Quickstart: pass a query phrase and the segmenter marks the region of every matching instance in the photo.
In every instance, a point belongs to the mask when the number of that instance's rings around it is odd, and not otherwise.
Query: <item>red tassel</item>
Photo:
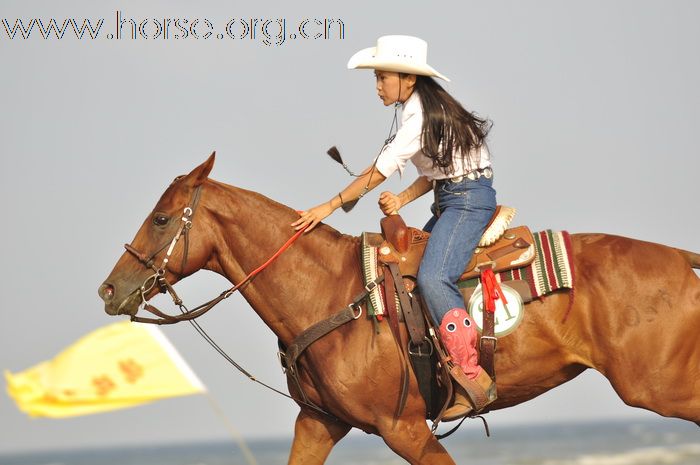
[[[492,269],[488,268],[481,271],[480,279],[481,279],[483,299],[484,303],[484,309],[493,313],[496,310],[495,301],[500,298],[507,306],[507,301],[498,282]]]

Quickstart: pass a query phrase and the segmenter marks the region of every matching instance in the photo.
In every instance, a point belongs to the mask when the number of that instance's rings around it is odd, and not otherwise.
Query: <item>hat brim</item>
[[[375,56],[376,52],[376,47],[370,47],[361,50],[353,55],[349,60],[347,64],[347,69],[373,69],[397,72],[438,77],[450,83],[450,81],[447,77],[440,73],[428,64],[418,64],[396,59],[389,59]]]

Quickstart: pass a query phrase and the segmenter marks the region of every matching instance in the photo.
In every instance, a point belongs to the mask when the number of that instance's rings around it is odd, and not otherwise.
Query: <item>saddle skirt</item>
[[[499,206],[487,226],[480,242],[459,280],[461,281],[479,276],[481,269],[492,267],[494,272],[501,272],[530,265],[535,258],[534,238],[528,226],[520,226],[508,229],[508,226],[515,213],[515,209],[503,206]],[[381,219],[382,234],[369,234],[367,238],[370,243],[378,248],[378,260],[382,263],[398,263],[403,276],[416,277],[418,270],[430,233],[407,226],[399,215],[392,215]]]

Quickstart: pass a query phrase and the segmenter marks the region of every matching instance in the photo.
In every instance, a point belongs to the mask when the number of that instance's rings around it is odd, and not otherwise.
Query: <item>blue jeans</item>
[[[459,277],[464,271],[484,231],[496,208],[496,193],[492,186],[492,179],[481,177],[476,180],[464,179],[460,182],[438,181],[435,186],[440,217],[435,216],[436,204],[432,205],[433,216],[425,226],[424,230],[431,232],[420,266],[417,278],[418,285],[436,324],[440,325],[444,315],[453,308],[465,308],[464,299],[456,284]]]

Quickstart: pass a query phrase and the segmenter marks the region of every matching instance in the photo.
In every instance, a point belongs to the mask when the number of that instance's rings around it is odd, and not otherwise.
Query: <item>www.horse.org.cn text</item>
[[[231,18],[217,22],[206,18],[134,18],[117,9],[112,22],[104,19],[66,18],[59,20],[52,18],[1,18],[0,39],[19,40],[61,40],[65,39],[92,40],[100,39],[119,40],[230,40],[254,42],[269,46],[280,46],[293,41],[322,40],[341,40],[345,38],[345,24],[341,18],[307,18],[292,20],[285,18]]]

